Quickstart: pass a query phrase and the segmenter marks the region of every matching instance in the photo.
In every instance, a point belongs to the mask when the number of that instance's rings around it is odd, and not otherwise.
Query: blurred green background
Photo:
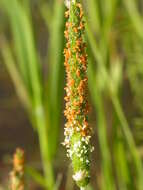
[[[36,190],[40,189],[55,190],[72,190],[76,188],[72,180],[72,171],[71,166],[66,156],[66,152],[60,143],[64,140],[63,131],[65,120],[63,115],[64,105],[64,93],[65,79],[63,50],[65,45],[64,34],[64,29],[65,21],[64,14],[65,8],[63,0],[0,0],[0,189],[6,190],[9,179],[8,174],[11,168],[9,161],[9,157],[14,151],[16,147],[23,147],[26,153],[26,165],[25,169],[26,183],[26,189]],[[84,8],[86,25],[85,37],[87,42],[88,66],[89,101],[91,106],[91,110],[89,116],[89,122],[93,130],[93,143],[96,149],[92,155],[91,183],[87,190],[143,190],[143,168],[142,164],[143,156],[143,0],[82,0]]]

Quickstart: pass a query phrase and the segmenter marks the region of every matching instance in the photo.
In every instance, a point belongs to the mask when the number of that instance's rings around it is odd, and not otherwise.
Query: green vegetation
[[[127,190],[142,190],[143,186],[143,165],[142,161],[143,141],[143,42],[143,4],[141,0],[82,0],[83,4],[85,16],[85,31],[87,44],[88,62],[88,75],[89,97],[92,110],[89,115],[89,122],[95,134],[93,140],[93,144],[96,140],[95,155],[92,160],[92,165],[95,166],[97,161],[96,158],[100,159],[100,166],[93,167],[91,178],[91,186],[86,189],[116,190],[114,189]],[[64,81],[64,58],[63,53],[65,45],[64,34],[64,30],[65,20],[64,16],[65,6],[62,0],[41,0],[37,1],[19,0],[0,0],[0,19],[1,23],[0,30],[0,59],[5,66],[13,82],[17,94],[26,111],[32,126],[38,135],[43,168],[43,176],[33,168],[27,166],[25,170],[28,176],[30,176],[45,189],[50,190],[58,189],[59,179],[55,177],[55,172],[53,163],[57,152],[57,145],[61,143],[59,140],[60,129],[64,128],[61,124],[63,112],[63,98],[65,82]],[[46,45],[41,45],[41,38]],[[41,27],[44,27],[44,32],[42,33]]]

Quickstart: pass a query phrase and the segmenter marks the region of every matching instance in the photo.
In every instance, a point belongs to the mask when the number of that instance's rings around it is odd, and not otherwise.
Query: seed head
[[[87,71],[87,61],[86,46],[84,40],[84,26],[82,6],[79,2],[79,0],[66,0],[65,3],[68,9],[65,13],[65,17],[69,20],[66,23],[66,28],[64,33],[67,41],[66,47],[64,50],[65,62],[64,62],[66,73],[66,81],[67,81],[65,89],[66,93],[65,100],[66,102],[64,114],[66,117],[67,121],[65,125],[65,133],[64,131],[65,138],[65,142],[63,143],[67,149],[67,156],[71,159],[74,173],[73,178],[76,182],[78,186],[82,188],[86,186],[89,182],[90,177],[89,172],[90,164],[90,160],[89,156],[91,151],[90,140],[90,135],[91,131],[90,127],[88,123],[88,116],[87,116],[89,109],[87,97],[87,92],[88,80],[86,75]]]

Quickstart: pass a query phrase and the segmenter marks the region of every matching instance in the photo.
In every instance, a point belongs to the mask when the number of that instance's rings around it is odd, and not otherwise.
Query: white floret
[[[76,181],[80,181],[84,179],[86,176],[86,171],[85,170],[81,170],[79,171],[73,175],[73,179]]]
[[[78,148],[80,148],[81,144],[81,142],[79,141],[75,143],[73,148],[75,152],[78,152]]]

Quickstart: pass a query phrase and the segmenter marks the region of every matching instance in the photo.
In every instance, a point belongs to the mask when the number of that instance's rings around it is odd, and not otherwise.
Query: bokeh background
[[[65,43],[64,34],[64,30],[65,20],[64,16],[65,6],[63,0],[1,0],[0,3],[0,190],[7,190],[9,182],[9,173],[12,168],[12,155],[17,147],[23,148],[26,156],[25,171],[25,177],[26,189],[36,190],[41,189],[56,190],[71,190],[76,189],[72,179],[72,169],[70,163],[66,157],[66,153],[65,148],[60,144],[64,141],[63,132],[65,120],[63,115],[64,105],[64,95],[65,77],[63,52]],[[143,168],[142,164],[143,156],[143,26],[143,0],[83,0],[86,27],[85,30],[85,38],[87,42],[88,65],[89,100],[91,107],[89,118],[89,122],[93,130],[92,144],[94,145],[95,150],[91,157],[92,161],[91,168],[91,183],[87,190],[143,190]]]

